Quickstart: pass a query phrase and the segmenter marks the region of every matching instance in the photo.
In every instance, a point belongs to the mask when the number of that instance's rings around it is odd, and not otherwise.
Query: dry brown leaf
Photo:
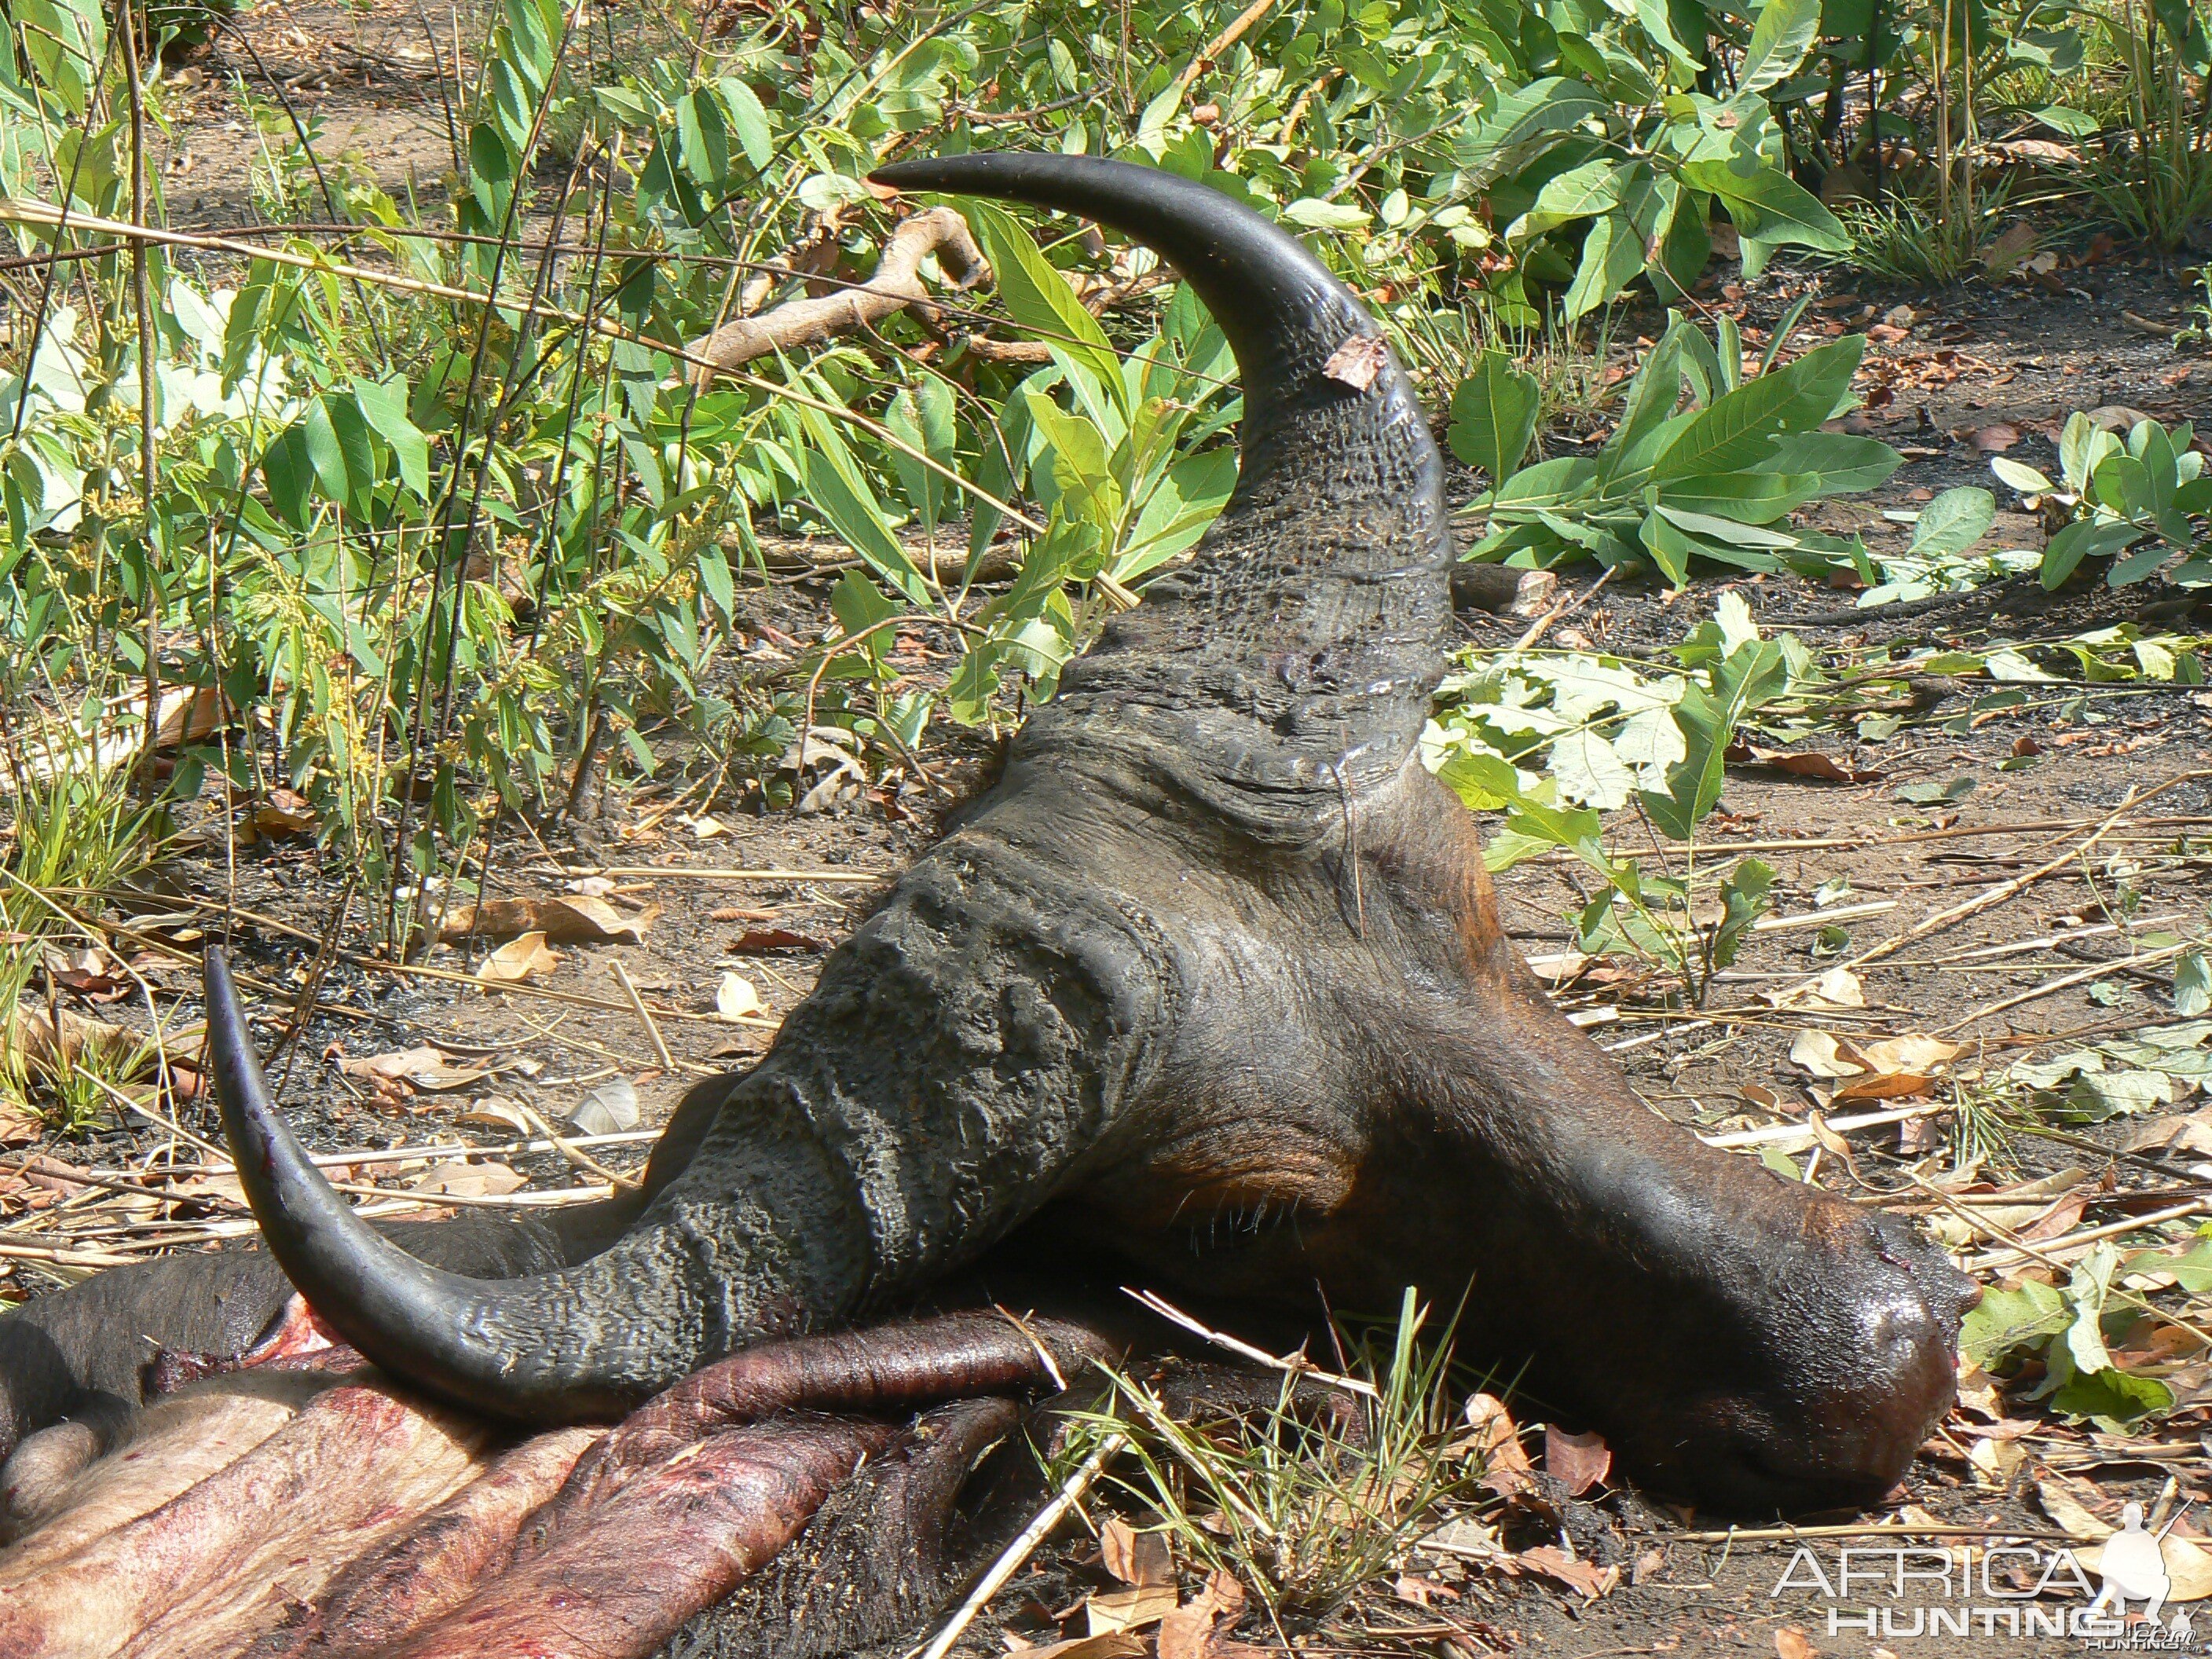
[[[470,1197],[497,1196],[519,1190],[529,1185],[527,1179],[503,1163],[490,1161],[476,1164],[453,1162],[438,1164],[408,1182],[410,1190],[418,1194]]]
[[[476,978],[498,983],[514,983],[550,974],[560,966],[561,958],[550,949],[543,932],[527,932],[492,952],[477,969]]]
[[[1994,422],[1972,430],[1970,440],[1974,449],[1982,453],[1999,453],[2009,449],[2019,443],[2021,434],[2017,428],[2007,422]]]
[[[318,815],[305,797],[287,787],[271,788],[265,800],[255,808],[252,819],[252,827],[263,835],[277,837],[312,831],[319,821]]]
[[[1790,1062],[1814,1076],[1827,1079],[1847,1079],[1861,1075],[1866,1068],[1843,1056],[1837,1037],[1826,1031],[1810,1028],[1799,1030],[1788,1056]]]
[[[1165,1534],[1158,1531],[1139,1532],[1119,1516],[1114,1516],[1102,1528],[1100,1539],[1103,1560],[1107,1571],[1123,1584],[1140,1588],[1171,1586],[1176,1583],[1171,1547]]]
[[[1818,1651],[1802,1630],[1794,1626],[1782,1626],[1775,1631],[1774,1644],[1778,1659],[1817,1659]]]
[[[1857,1009],[1865,1006],[1863,990],[1861,981],[1850,969],[1838,966],[1824,972],[1804,1000],[1804,1006],[1809,1008]]]
[[[1380,336],[1354,336],[1345,340],[1333,353],[1322,368],[1323,374],[1354,390],[1364,392],[1372,385],[1388,360],[1388,345]]]
[[[392,1051],[365,1057],[347,1057],[337,1060],[338,1069],[344,1075],[370,1081],[404,1082],[413,1088],[429,1092],[441,1092],[470,1086],[490,1074],[485,1068],[455,1064],[451,1057],[434,1047],[422,1046],[402,1051]]]
[[[752,954],[789,949],[823,952],[830,948],[826,942],[812,936],[781,927],[750,928],[726,947],[731,953]]]
[[[1147,1585],[1121,1591],[1094,1594],[1087,1598],[1085,1604],[1087,1633],[1093,1636],[1131,1631],[1158,1623],[1178,1607],[1181,1600],[1176,1588],[1170,1583],[1163,1585]]]
[[[36,1144],[45,1137],[47,1127],[40,1115],[19,1099],[0,1097],[0,1146],[16,1146]]]
[[[2136,1152],[2164,1152],[2176,1155],[2191,1154],[2212,1155],[2212,1106],[2184,1116],[2159,1116],[2139,1121],[2121,1144],[2125,1151]]]
[[[1575,1559],[1556,1546],[1542,1546],[1519,1553],[1512,1559],[1523,1568],[1540,1573],[1594,1601],[1607,1594],[1620,1580],[1619,1567],[1599,1568],[1595,1564]]]
[[[469,1109],[458,1115],[456,1121],[461,1124],[507,1129],[524,1134],[534,1133],[534,1125],[518,1104],[501,1097],[491,1096],[477,1099]]]
[[[1815,750],[1782,750],[1754,745],[1739,738],[1729,744],[1723,757],[1729,764],[1755,765],[1778,770],[1789,775],[1832,782],[1854,784],[1880,781],[1887,774],[1852,767],[1828,754]]]
[[[551,944],[617,942],[639,943],[659,912],[657,905],[635,915],[625,915],[601,896],[580,895],[523,896],[492,900],[483,904],[459,907],[448,915],[440,938],[450,942],[476,933],[500,939],[538,931]]]
[[[1218,1629],[1232,1627],[1243,1613],[1246,1601],[1243,1587],[1233,1576],[1217,1569],[1195,1599],[1163,1618],[1158,1638],[1158,1659],[1206,1659],[1215,1650]]]
[[[1923,1075],[1902,1073],[1883,1073],[1854,1079],[1839,1084],[1832,1095],[1832,1101],[1840,1103],[1915,1098],[1929,1091],[1934,1079]]]
[[[1147,1650],[1143,1639],[1121,1631],[1020,1649],[1024,1659],[1142,1659]]]
[[[1870,1070],[1887,1073],[1927,1072],[1947,1063],[1964,1052],[1965,1045],[1923,1036],[1910,1035],[1850,1044],[1851,1054]]]
[[[1546,1431],[1545,1470],[1563,1482],[1571,1496],[1578,1497],[1605,1480],[1611,1471],[1612,1453],[1602,1437],[1595,1432],[1573,1434],[1547,1425]]]

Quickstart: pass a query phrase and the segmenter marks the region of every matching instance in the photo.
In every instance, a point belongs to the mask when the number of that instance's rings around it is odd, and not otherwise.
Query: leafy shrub
[[[1536,383],[1498,353],[1488,354],[1454,397],[1449,441],[1460,459],[1490,473],[1491,489],[1473,504],[1490,529],[1468,557],[1543,567],[1592,556],[1610,568],[1648,561],[1680,587],[1696,557],[1757,572],[1796,562],[1820,568],[1863,547],[1785,526],[1790,513],[1823,496],[1874,489],[1901,464],[1897,453],[1875,439],[1821,431],[1822,424],[1852,406],[1850,383],[1866,343],[1856,336],[1818,347],[1784,367],[1774,361],[1789,325],[1778,330],[1759,374],[1743,377],[1740,336],[1725,318],[1713,339],[1675,317],[1627,387],[1617,428],[1596,456],[1564,456],[1523,466],[1535,411]]]
[[[2169,580],[2185,586],[2212,583],[2212,551],[2205,551],[2206,520],[2212,518],[2212,478],[2204,475],[2204,454],[2193,448],[2194,431],[2186,424],[2170,429],[2148,418],[2136,422],[2124,441],[2079,411],[2070,415],[2060,437],[2061,479],[2055,483],[2038,470],[2002,456],[1992,458],[1991,467],[2000,479],[2030,499],[2046,498],[2072,516],[2048,541],[2039,568],[2046,588],[2061,586],[2087,558],[2112,558],[2105,580],[2113,588],[2143,580],[2181,555],[2191,556],[2169,573]]]

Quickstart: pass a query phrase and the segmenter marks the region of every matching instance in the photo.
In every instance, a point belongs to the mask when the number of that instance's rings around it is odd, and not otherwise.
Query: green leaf
[[[931,375],[896,393],[884,415],[884,425],[904,443],[949,469],[954,465],[956,440],[953,396],[943,381]],[[892,448],[889,457],[906,498],[927,532],[933,533],[944,514],[951,486],[940,476],[903,451]]]
[[[407,415],[409,390],[404,380],[396,376],[383,384],[357,377],[351,383],[354,396],[368,426],[392,447],[403,485],[419,498],[428,498],[428,439]]]
[[[1736,172],[1733,163],[1717,159],[1689,162],[1680,170],[1684,182],[1695,189],[1705,191],[1722,199],[1742,236],[1768,244],[1795,244],[1825,252],[1848,252],[1853,245],[1848,231],[1816,198],[1771,166],[1761,166],[1748,173]]]
[[[749,85],[736,77],[722,77],[714,83],[729,119],[730,127],[751,165],[757,169],[766,167],[775,157],[772,131],[768,113]]]
[[[1694,840],[1698,825],[1719,801],[1725,781],[1724,752],[1745,716],[1780,691],[1788,677],[1781,646],[1764,640],[1741,646],[1711,670],[1711,684],[1692,679],[1673,712],[1685,739],[1686,757],[1668,769],[1667,793],[1644,791],[1640,799],[1654,823],[1674,841],[1686,842]]]
[[[1553,176],[1543,185],[1529,210],[1509,228],[1510,238],[1518,243],[1573,222],[1607,212],[1619,204],[1625,167],[1612,160],[1600,157]]]
[[[1453,395],[1448,442],[1459,460],[1486,473],[1494,490],[1514,475],[1528,452],[1539,414],[1541,386],[1535,377],[1516,369],[1505,352],[1493,349],[1484,351],[1473,374],[1463,380]]]
[[[1047,260],[1026,229],[1001,209],[987,202],[963,201],[962,208],[983,242],[996,276],[1001,297],[1017,325],[1042,337],[1056,356],[1079,363],[1118,400],[1125,423],[1129,414],[1127,389],[1115,351],[1101,327],[1076,298],[1065,276]]]
[[[1975,487],[1960,487],[1946,490],[1934,499],[1917,518],[1908,553],[1914,557],[1945,558],[1966,551],[1981,539],[1994,521],[1996,501],[1989,491]]]
[[[1720,886],[1724,914],[1713,935],[1711,954],[1713,967],[1726,968],[1735,961],[1743,939],[1759,917],[1772,908],[1771,892],[1778,875],[1771,866],[1755,858],[1741,860]]]
[[[1767,467],[1773,471],[1817,475],[1820,495],[1855,493],[1879,487],[1903,464],[1903,457],[1889,446],[1875,438],[1816,430],[1786,434],[1776,439]]]
[[[1652,466],[1652,480],[1724,472],[1756,465],[1771,457],[1773,437],[1781,432],[1817,428],[1848,395],[1850,381],[1865,349],[1864,337],[1850,337],[1808,352],[1787,367],[1752,380],[1717,400],[1687,423]]]
[[[1579,264],[1564,299],[1565,314],[1570,322],[1607,303],[1644,268],[1644,246],[1627,215],[1611,211],[1592,222],[1584,240]]]
[[[2184,953],[2177,962],[2174,981],[2173,1000],[2176,1014],[2190,1018],[2212,1010],[2212,963],[2203,950],[2195,950]]]
[[[1984,1370],[1992,1370],[2010,1356],[2023,1350],[2039,1350],[2044,1342],[2071,1322],[2064,1296],[2056,1286],[2028,1279],[2014,1290],[1988,1286],[1980,1302],[1964,1316],[1960,1336],[1961,1352]]]
[[[917,605],[928,605],[931,596],[927,584],[890,528],[889,521],[860,471],[847,446],[826,419],[810,409],[795,411],[811,441],[802,453],[810,505],[822,514],[842,539],[885,581]]]
[[[310,404],[301,423],[309,463],[325,496],[341,504],[349,499],[350,488],[345,446],[341,443],[326,398],[319,398]]]
[[[1821,493],[1821,481],[1816,475],[1759,471],[1727,473],[1668,480],[1657,487],[1662,502],[1677,510],[1752,525],[1768,525]],[[1787,544],[1795,546],[1794,538],[1787,538]]]
[[[1820,31],[1822,0],[1771,0],[1760,9],[1744,55],[1734,102],[1763,92],[1783,81],[1797,69]]]
[[[2047,126],[2069,137],[2092,137],[2100,130],[2097,118],[2086,112],[2063,106],[2042,106],[2034,112],[2034,118]]]
[[[2124,1433],[2141,1419],[2172,1411],[2177,1401],[2171,1387],[2157,1378],[2107,1368],[2091,1372],[2079,1372],[2051,1395],[2051,1407],[2068,1418],[2087,1419],[2111,1433]]]
[[[2055,487],[2051,480],[2038,470],[2002,456],[1994,456],[1990,462],[1992,471],[2001,481],[2024,496],[2039,496],[2051,493]]]

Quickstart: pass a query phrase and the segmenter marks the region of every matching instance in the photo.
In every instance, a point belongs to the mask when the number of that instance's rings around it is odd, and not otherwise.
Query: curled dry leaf
[[[640,942],[659,911],[657,905],[634,915],[624,915],[600,896],[573,896],[510,897],[458,908],[448,915],[440,938],[451,942],[475,933],[501,939],[536,931],[551,944]]]
[[[1158,1623],[1180,1606],[1180,1596],[1174,1583],[1137,1587],[1121,1591],[1094,1594],[1085,1603],[1087,1633],[1095,1636],[1132,1631]]]
[[[1971,434],[1972,446],[1979,453],[2002,453],[2017,445],[2021,435],[2018,428],[2008,423],[1996,422],[1976,428]]]
[[[290,789],[279,787],[270,791],[266,799],[253,810],[252,826],[263,835],[278,837],[311,831],[319,822],[318,815],[305,797]]]
[[[1612,1454],[1602,1437],[1595,1432],[1574,1434],[1548,1425],[1546,1431],[1545,1471],[1564,1482],[1571,1496],[1578,1497],[1606,1480],[1610,1472]]]
[[[1513,1559],[1522,1568],[1541,1574],[1595,1601],[1608,1593],[1619,1583],[1620,1569],[1616,1566],[1601,1568],[1592,1563],[1575,1559],[1556,1546],[1543,1546],[1518,1553]]]
[[[732,1023],[763,1012],[763,1006],[757,988],[751,981],[734,973],[726,973],[721,979],[715,995],[715,1009],[719,1017]]]
[[[1805,1000],[1805,1006],[1814,1008],[1856,1009],[1865,1006],[1863,989],[1860,980],[1848,969],[1838,965],[1822,975]]]
[[[1140,1588],[1173,1586],[1176,1581],[1171,1547],[1164,1532],[1136,1530],[1120,1516],[1113,1516],[1102,1528],[1100,1540],[1103,1562],[1109,1572],[1125,1585]]]
[[[1784,1626],[1776,1629],[1774,1641],[1778,1659],[1816,1659],[1817,1650],[1802,1630],[1794,1626]]]
[[[1019,1650],[1023,1659],[1143,1659],[1147,1646],[1142,1638],[1125,1632],[1115,1632]]]
[[[422,1046],[402,1051],[392,1051],[370,1056],[340,1058],[337,1063],[342,1074],[367,1081],[402,1083],[425,1092],[442,1092],[471,1086],[489,1074],[486,1068],[454,1064],[453,1059],[434,1047]]]
[[[514,1192],[529,1185],[527,1179],[502,1162],[490,1161],[481,1163],[450,1162],[434,1165],[408,1183],[410,1190],[418,1194],[465,1197],[496,1196]]]
[[[1388,359],[1388,345],[1380,336],[1353,336],[1342,342],[1323,366],[1322,374],[1357,391],[1364,392],[1371,386]]]
[[[749,928],[726,948],[732,953],[756,954],[783,950],[825,951],[830,948],[826,942],[812,936],[782,927]]]
[[[544,933],[531,930],[493,951],[477,969],[477,979],[497,983],[514,983],[550,974],[560,966],[561,958],[549,948]]]
[[[1723,759],[1731,765],[1754,765],[1819,781],[1850,784],[1878,782],[1886,775],[1883,772],[1852,767],[1824,752],[1814,750],[1782,750],[1755,745],[1738,738],[1725,749]]]
[[[569,1123],[580,1133],[589,1135],[623,1133],[635,1127],[641,1119],[639,1100],[635,1086],[629,1078],[618,1075],[597,1085],[587,1092],[568,1115]]]

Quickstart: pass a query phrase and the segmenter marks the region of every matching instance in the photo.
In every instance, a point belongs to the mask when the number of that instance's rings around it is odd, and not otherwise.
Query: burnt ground
[[[606,900],[641,927],[635,941],[560,945],[552,971],[500,990],[469,977],[477,959],[442,946],[404,969],[356,953],[327,964],[313,1008],[275,1069],[295,1124],[321,1150],[424,1147],[415,1160],[359,1165],[356,1177],[498,1200],[517,1176],[539,1192],[585,1179],[553,1152],[467,1154],[514,1141],[517,1104],[559,1121],[594,1087],[628,1079],[651,1131],[690,1079],[744,1063],[812,985],[822,958],[864,915],[872,888],[928,845],[945,797],[896,771],[804,816],[617,781],[592,819],[540,846],[518,826],[492,863],[494,895],[547,898],[603,870]],[[1816,1013],[1761,1001],[1837,959],[1812,925],[1761,932],[1698,1011],[1672,1006],[1631,967],[1613,963],[1562,986],[1656,1111],[1710,1134],[1809,1121],[1817,1083],[1787,1058],[1806,1027],[1862,1039],[1951,1031],[1967,1044],[1929,1101],[2010,1064],[2172,1017],[2169,971],[2094,973],[1988,1016],[1974,1012],[2125,951],[2130,932],[2203,934],[2212,858],[2212,787],[2201,776],[2173,784],[2095,848],[1997,905],[1861,971],[1864,1007]],[[1982,707],[1989,683],[1943,684],[1879,744],[1836,725],[1804,739],[1861,781],[1827,783],[1765,767],[1731,769],[1715,844],[1775,865],[1778,921],[1805,917],[1823,884],[1847,881],[1848,932],[1845,957],[2062,854],[2134,793],[2212,764],[2212,693],[2188,687],[2035,685],[2018,707]],[[2055,474],[2055,428],[2070,410],[2118,405],[2172,422],[2212,410],[2212,359],[2166,338],[2190,295],[2181,273],[2058,226],[2066,261],[2051,279],[1929,294],[1886,289],[1841,270],[1777,269],[1747,291],[1717,264],[1705,303],[1741,316],[1750,347],[1809,283],[1820,325],[1876,328],[1865,428],[1905,450],[1908,465],[1875,495],[1825,506],[1819,523],[1900,547],[1906,532],[1880,519],[1959,483],[1993,484],[1976,434],[2011,427],[2006,453]],[[1569,1541],[1571,1559],[1621,1571],[1595,1598],[1528,1565],[1516,1574],[1425,1554],[1326,1621],[1283,1628],[1301,1652],[1661,1654],[2013,1655],[2076,1648],[2080,1638],[1904,1636],[1913,1603],[1896,1601],[1898,1636],[1831,1631],[1818,1595],[1771,1593],[1794,1546],[1705,1540],[1711,1522],[1602,1485],[1574,1499],[1541,1470],[1501,1520],[1510,1551]],[[2201,1443],[2206,1366],[2187,1348],[2168,1355],[2182,1408],[2128,1435],[2071,1426],[1971,1376],[1970,1400],[1928,1449],[1882,1521],[2057,1533],[2051,1490],[2112,1522],[2124,1498],[2212,1500]],[[278,1035],[344,892],[344,878],[302,836],[235,842],[246,816],[209,804],[112,938],[184,1028],[198,1018],[191,952],[222,935],[258,974],[264,1045]],[[262,7],[245,24],[295,107],[386,187],[434,188],[447,140],[422,27],[410,8]],[[2002,614],[1986,603],[1824,623],[1806,637],[1835,649],[2055,637],[2144,617],[2190,632],[2166,590],[2074,591]],[[176,101],[167,191],[176,222],[222,224],[249,217],[252,122],[221,77],[236,53],[207,58]],[[2082,1226],[2205,1190],[2188,1159],[2118,1153],[2142,1120],[2081,1127],[2070,1141],[2014,1133],[1981,1171],[1990,1186],[2082,1170],[2099,1194]],[[1936,1115],[1856,1133],[1812,1174],[1837,1190],[1941,1213],[1900,1171],[1936,1178],[1956,1167],[1956,1118]],[[1709,578],[1672,603],[1653,589],[1613,586],[1557,623],[1547,643],[1642,655],[1678,640],[1725,585]],[[1080,1540],[1055,1546],[1005,1592],[967,1644],[976,1654],[1084,1632],[1040,1620],[1103,1584]],[[1567,867],[1540,860],[1500,881],[1506,922],[1531,956],[1560,956],[1579,895]],[[828,581],[763,586],[740,654],[769,664],[826,627]],[[79,1168],[118,1168],[162,1138],[106,1123],[77,1139],[14,1133],[11,1146]],[[1780,576],[1741,584],[1763,624],[1832,614],[1851,595]],[[0,1174],[0,1218],[22,1239],[56,1221],[56,1186]],[[934,736],[921,758],[956,797],[988,770],[985,744]],[[435,1045],[447,1063],[393,1083],[345,1073],[341,1062]],[[1937,960],[2111,921],[2127,930],[1979,962]],[[734,972],[757,992],[761,1013],[735,1025],[715,1014],[716,990]],[[2039,546],[2042,530],[2001,487],[1997,545]],[[90,1018],[136,1018],[100,987],[58,1000]],[[1973,788],[1943,805],[1900,799],[1900,787],[1964,779]],[[1526,623],[1474,616],[1470,643],[1507,643]],[[18,1262],[0,1280],[9,1296],[40,1294],[47,1276]],[[207,1102],[173,1103],[185,1131],[216,1133]],[[950,666],[918,643],[905,657],[919,680]],[[641,1164],[641,1145],[595,1149],[617,1170]],[[1237,1638],[1279,1647],[1283,1633],[1250,1617]],[[614,974],[618,964],[653,1012],[647,1029]],[[1524,1425],[1543,1421],[1541,1402],[1513,1402]],[[343,946],[362,946],[359,905]]]

